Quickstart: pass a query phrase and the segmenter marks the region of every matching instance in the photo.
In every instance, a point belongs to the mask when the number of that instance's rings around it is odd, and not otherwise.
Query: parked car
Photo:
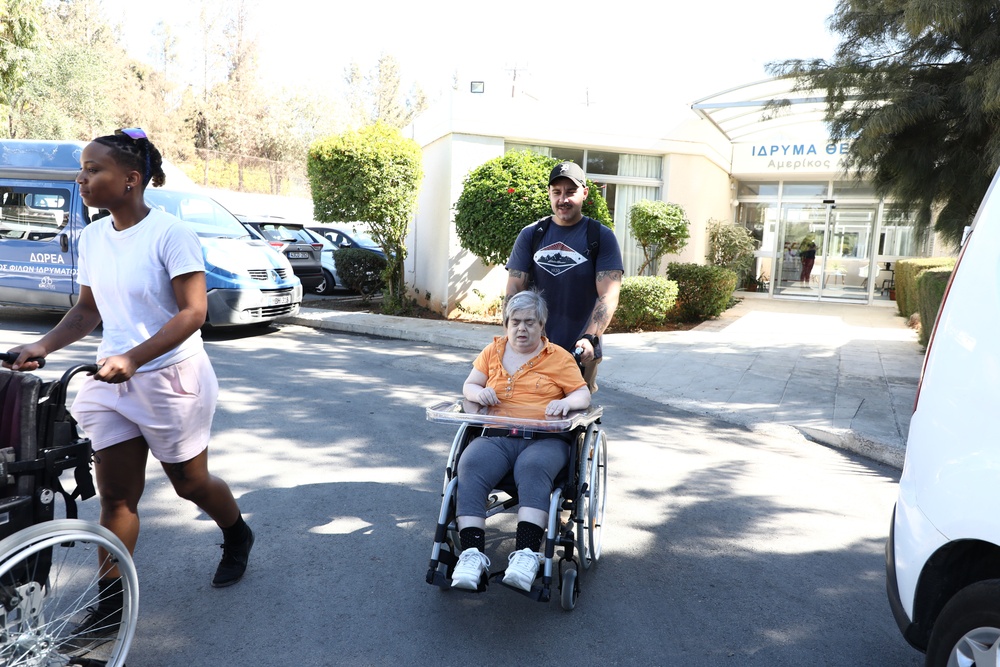
[[[337,271],[334,256],[334,252],[338,247],[330,239],[315,232],[310,229],[306,229],[307,234],[317,243],[322,244],[321,255],[321,265],[324,281],[314,289],[317,294],[327,295],[334,293],[335,289],[342,286]]]
[[[322,243],[315,240],[301,224],[291,223],[279,217],[263,216],[253,216],[238,214],[237,216],[246,227],[284,255],[289,261],[296,276],[301,280],[304,291],[314,292],[324,279],[321,260]]]
[[[1000,511],[1000,451],[997,446],[997,412],[1000,401],[1000,265],[996,260],[1000,241],[1000,175],[998,171],[978,211],[946,290],[940,309],[929,340],[910,426],[903,469],[886,548],[887,590],[892,613],[906,641],[926,654],[926,666],[998,664],[1000,656]]]
[[[385,253],[379,245],[367,234],[330,225],[310,225],[308,229],[330,240],[337,248],[359,248],[373,252],[385,258]]]
[[[80,154],[86,143],[65,141],[0,140],[0,303],[66,311],[78,300],[79,288],[76,278],[80,235],[87,224],[108,212],[84,205],[75,179],[80,169]],[[147,205],[163,209],[190,224],[200,238],[205,263],[208,304],[207,323],[214,326],[265,324],[277,318],[297,313],[302,297],[302,287],[285,258],[277,255],[261,241],[251,239],[245,228],[224,208],[206,195],[194,191],[150,188],[145,191]]]

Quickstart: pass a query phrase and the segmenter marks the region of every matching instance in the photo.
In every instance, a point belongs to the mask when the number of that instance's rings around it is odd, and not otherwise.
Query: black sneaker
[[[122,612],[120,608],[110,611],[103,611],[98,607],[88,607],[86,617],[70,634],[68,645],[79,651],[86,651],[97,647],[112,640],[117,636],[122,620]]]
[[[247,567],[249,554],[254,544],[254,535],[252,530],[247,527],[248,535],[244,542],[233,545],[222,543],[223,555],[212,582],[212,586],[218,588],[230,586],[238,582],[243,576]]]

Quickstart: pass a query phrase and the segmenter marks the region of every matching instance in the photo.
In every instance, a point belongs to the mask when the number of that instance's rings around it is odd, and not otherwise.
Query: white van
[[[906,455],[886,551],[887,589],[892,612],[907,642],[925,653],[927,666],[962,665],[1000,665],[1000,386],[1000,175],[998,171],[978,211],[955,268],[930,339],[909,432]]]

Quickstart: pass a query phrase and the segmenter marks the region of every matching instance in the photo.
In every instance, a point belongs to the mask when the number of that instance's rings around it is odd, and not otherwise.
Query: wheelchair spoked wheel
[[[601,557],[602,529],[605,517],[607,485],[607,439],[604,430],[591,425],[586,436],[584,452],[580,462],[580,480],[587,482],[587,490],[580,498],[580,513],[583,523],[577,535],[577,546],[582,567],[586,570]]]
[[[115,635],[109,636],[100,651],[100,660],[106,660],[107,667],[119,667],[123,665],[135,632],[138,612],[138,580],[131,557],[122,542],[112,533],[99,525],[79,520],[65,519],[45,522],[24,529],[0,541],[0,665],[7,667],[53,667],[73,664],[72,658],[86,652],[71,633],[86,615],[89,607],[96,607],[98,602],[98,580],[101,574],[98,550],[103,549],[118,568],[121,575],[123,593],[122,620]]]

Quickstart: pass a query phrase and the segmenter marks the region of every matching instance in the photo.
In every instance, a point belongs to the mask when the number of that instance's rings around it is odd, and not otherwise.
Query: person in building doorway
[[[808,285],[810,281],[812,271],[815,261],[817,246],[811,235],[804,238],[800,246],[799,256],[801,261],[800,281]]]
[[[106,209],[111,215],[91,222],[81,234],[78,274],[79,299],[60,322],[38,341],[9,350],[18,356],[10,368],[29,371],[39,368],[36,361],[83,338],[102,325],[102,336],[97,355],[99,370],[82,383],[70,411],[92,442],[101,509],[100,523],[118,536],[133,553],[140,533],[138,505],[144,489],[148,453],[159,460],[177,495],[194,503],[217,523],[223,534],[223,554],[211,585],[226,588],[243,578],[254,538],[227,483],[209,473],[207,452],[219,385],[199,333],[207,314],[207,291],[202,246],[194,230],[177,218],[145,204],[144,191],[149,184],[160,186],[165,182],[161,154],[138,127],[96,138],[83,149],[77,179],[83,201],[88,207]],[[74,633],[78,648],[93,646],[115,635],[122,620],[122,585],[117,566],[103,553],[97,602]]]
[[[590,193],[581,166],[571,162],[562,162],[554,167],[550,174],[548,190],[552,214],[524,228],[518,235],[510,258],[507,263],[508,276],[506,299],[532,286],[540,291],[548,304],[549,318],[546,333],[549,340],[573,354],[579,348],[584,377],[591,392],[597,390],[596,375],[602,356],[600,339],[617,309],[623,271],[622,255],[614,232],[582,213],[582,205]]]

